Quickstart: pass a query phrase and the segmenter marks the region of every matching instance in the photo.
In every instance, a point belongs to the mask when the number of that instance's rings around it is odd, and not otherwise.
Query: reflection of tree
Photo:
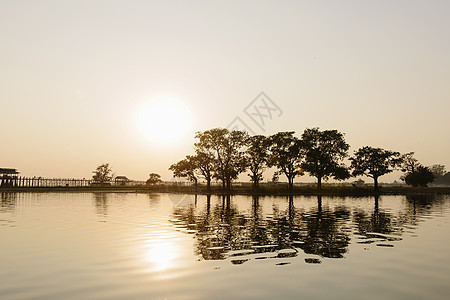
[[[108,201],[107,194],[105,193],[94,193],[94,198],[96,210],[96,212],[98,215],[102,215],[106,216],[108,213]]]
[[[279,210],[275,205],[270,216],[264,215],[260,204],[261,199],[253,197],[248,211],[240,212],[227,195],[213,202],[208,195],[204,207],[191,206],[182,208],[176,208],[174,212],[174,222],[189,233],[195,234],[195,253],[204,259],[223,259],[227,257],[255,253],[277,253],[277,257],[290,253],[293,257],[300,248],[306,253],[331,258],[342,258],[347,251],[350,239],[351,226],[355,226],[358,237],[357,243],[367,244],[382,241],[399,241],[404,229],[411,225],[417,225],[421,215],[427,215],[443,206],[445,196],[429,196],[407,196],[403,208],[395,213],[381,208],[379,198],[375,196],[372,208],[366,209],[342,205],[331,208],[322,204],[321,196],[317,197],[317,206],[306,210],[295,208],[293,196],[288,198],[288,205],[285,210]],[[385,244],[377,244],[383,246],[393,246]]]
[[[379,209],[379,196],[375,196],[374,203],[374,208],[372,213],[370,214],[362,210],[359,210],[354,213],[354,220],[357,225],[358,233],[362,235],[367,235],[367,233],[372,233],[389,234],[393,232],[393,216],[389,213]]]
[[[293,249],[297,252],[296,247],[303,249],[306,253],[320,255],[325,257],[340,258],[346,251],[349,241],[349,236],[343,231],[345,222],[349,217],[349,212],[342,208],[332,211],[327,210],[322,211],[320,197],[318,201],[318,208],[306,213],[295,209],[293,198],[289,198],[288,210],[280,212],[274,209],[274,218],[263,218],[258,196],[253,198],[250,215],[240,214],[236,207],[232,205],[229,196],[224,196],[221,202],[217,203],[211,210],[209,198],[204,210],[197,214],[193,206],[186,208],[176,208],[173,215],[179,219],[186,229],[195,228],[196,240],[195,253],[205,259],[222,259],[226,256],[248,253],[262,253],[285,249]]]
[[[432,208],[437,209],[442,205],[443,197],[442,195],[425,194],[427,195],[410,195],[406,196],[406,207],[402,210],[395,214],[379,208],[379,197],[375,195],[374,202],[374,207],[371,214],[360,209],[354,213],[353,220],[357,225],[358,231],[359,234],[365,236],[365,240],[358,242],[361,243],[372,243],[378,241],[396,241],[401,240],[401,236],[403,232],[403,228],[410,226],[417,226],[420,216],[429,214]]]
[[[407,204],[413,215],[422,215],[429,211],[433,206],[441,206],[444,198],[444,196],[442,195],[426,194],[420,194],[418,195],[410,195],[406,196]]]
[[[160,199],[160,195],[159,194],[149,193],[148,192],[147,196],[149,200],[149,203],[150,207],[156,206],[158,204]]]
[[[12,211],[15,208],[17,200],[17,193],[11,193],[7,192],[5,193],[1,193],[0,212]]]
[[[349,218],[349,213],[346,209],[342,208],[335,209],[334,211],[322,208],[322,201],[321,196],[318,196],[318,205],[317,210],[313,210],[303,216],[307,226],[303,230],[304,233],[303,244],[299,246],[308,254],[316,254],[324,257],[335,258],[342,258],[344,253],[346,253],[349,242],[349,237],[345,230],[345,223]]]
[[[444,202],[445,197],[444,195],[424,194],[417,195],[410,195],[406,196],[406,200],[407,210],[402,217],[402,222],[412,225],[417,225],[419,220],[420,216],[427,215],[433,210],[441,209]]]

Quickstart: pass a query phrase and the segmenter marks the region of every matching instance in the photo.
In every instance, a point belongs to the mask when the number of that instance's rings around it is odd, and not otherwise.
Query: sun
[[[136,115],[136,125],[141,137],[152,144],[163,146],[173,144],[178,142],[187,135],[191,133],[192,119],[190,111],[187,105],[183,102],[177,99],[169,97],[157,97],[159,98],[144,102],[138,107]]]

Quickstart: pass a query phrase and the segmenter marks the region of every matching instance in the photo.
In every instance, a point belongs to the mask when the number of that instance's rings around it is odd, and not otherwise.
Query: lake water
[[[263,197],[233,196],[229,198],[171,194],[91,193],[2,193],[1,197],[0,218],[0,299],[325,299],[449,299],[450,292],[450,196],[390,196],[355,198],[331,197]]]

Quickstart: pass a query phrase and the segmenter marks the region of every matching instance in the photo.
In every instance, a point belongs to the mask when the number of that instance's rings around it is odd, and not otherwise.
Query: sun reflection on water
[[[164,271],[175,267],[175,261],[179,256],[179,252],[175,243],[166,239],[157,239],[155,240],[151,240],[148,246],[149,247],[146,254],[146,258],[148,262],[152,263],[152,271]]]

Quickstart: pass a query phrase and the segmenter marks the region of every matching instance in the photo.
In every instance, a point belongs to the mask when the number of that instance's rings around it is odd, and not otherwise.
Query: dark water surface
[[[331,197],[262,197],[234,196],[230,198],[168,194],[48,193],[2,193],[0,209],[0,299],[301,299],[449,299],[450,292],[450,196],[390,196],[355,198]]]

